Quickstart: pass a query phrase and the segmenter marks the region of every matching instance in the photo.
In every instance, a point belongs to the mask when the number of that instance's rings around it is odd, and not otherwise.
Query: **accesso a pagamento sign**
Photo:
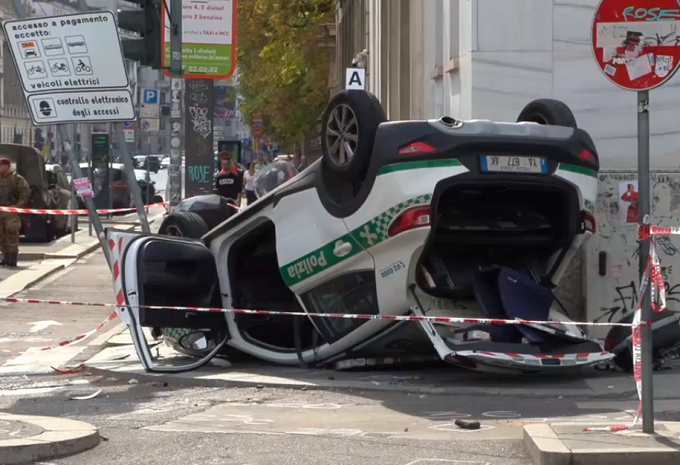
[[[65,123],[126,121],[135,119],[132,97],[123,58],[115,17],[110,11],[7,21],[3,23],[3,29],[28,105],[33,122],[37,125]]]
[[[663,84],[670,79],[677,70],[680,60],[680,2],[676,0],[635,0],[628,2],[617,0],[601,0],[594,17],[592,27],[592,48],[595,59],[601,71],[612,83],[626,90],[637,91],[650,90]]]

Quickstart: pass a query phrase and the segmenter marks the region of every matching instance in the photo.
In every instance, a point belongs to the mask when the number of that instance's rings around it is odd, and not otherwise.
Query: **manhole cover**
[[[10,376],[0,376],[0,390],[32,389],[42,388],[63,387],[72,385],[70,379],[61,379],[53,378],[34,380],[25,375],[12,375]]]
[[[38,435],[44,432],[44,429],[36,425],[19,421],[5,420],[0,420],[0,441],[15,439],[26,438]]]

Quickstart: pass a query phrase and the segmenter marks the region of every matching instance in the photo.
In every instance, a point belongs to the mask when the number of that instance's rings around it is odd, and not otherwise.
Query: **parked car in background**
[[[77,204],[74,197],[69,180],[63,167],[57,164],[50,164],[45,166],[48,185],[48,189],[55,195],[60,209],[65,209],[76,208]],[[54,218],[54,223],[56,235],[59,236],[70,232],[70,225],[69,216],[65,215],[56,215]]]
[[[114,163],[110,165],[110,174],[111,188],[107,190],[108,181],[106,168],[95,168],[91,177],[88,163],[81,163],[80,166],[84,176],[88,176],[92,179],[93,190],[95,195],[94,200],[95,206],[98,210],[112,208],[116,209],[134,207],[134,203],[132,197],[132,193],[129,186],[129,181],[124,169],[124,165],[119,163]],[[142,198],[145,204],[160,201],[155,192],[154,182],[146,178],[146,170],[136,169],[135,171],[136,181],[139,185],[142,192]],[[83,200],[78,196],[78,202],[79,208],[85,208]]]
[[[170,157],[165,157],[161,160],[160,164],[160,168],[163,169],[168,169],[170,165],[171,161]]]
[[[17,144],[0,144],[0,156],[9,158],[14,165],[16,172],[25,178],[31,190],[31,197],[26,208],[49,209],[69,209],[70,190],[68,181],[60,166],[61,171],[50,167],[55,165],[48,165],[49,169],[45,166],[43,154],[33,147]],[[68,215],[45,215],[21,214],[22,228],[21,233],[26,241],[35,242],[50,242],[58,235],[64,235],[68,230]]]
[[[148,170],[157,174],[161,167],[161,161],[160,156],[154,155],[138,155],[132,158],[136,169],[141,169],[146,170],[148,165]]]

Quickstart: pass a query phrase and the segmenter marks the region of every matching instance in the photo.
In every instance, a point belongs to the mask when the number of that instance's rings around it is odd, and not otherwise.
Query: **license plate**
[[[513,156],[499,156],[485,155],[481,157],[481,168],[483,172],[502,172],[525,173],[547,173],[547,159],[539,157]]]

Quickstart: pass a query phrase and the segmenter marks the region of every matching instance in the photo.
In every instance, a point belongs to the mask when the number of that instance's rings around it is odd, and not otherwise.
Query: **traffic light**
[[[160,7],[161,0],[131,0],[140,5],[141,10],[122,10],[118,12],[118,27],[127,30],[138,33],[142,38],[136,39],[123,39],[121,42],[125,58],[138,62],[143,65],[152,67],[159,70],[161,61],[161,35],[163,26],[163,22],[160,13]]]

